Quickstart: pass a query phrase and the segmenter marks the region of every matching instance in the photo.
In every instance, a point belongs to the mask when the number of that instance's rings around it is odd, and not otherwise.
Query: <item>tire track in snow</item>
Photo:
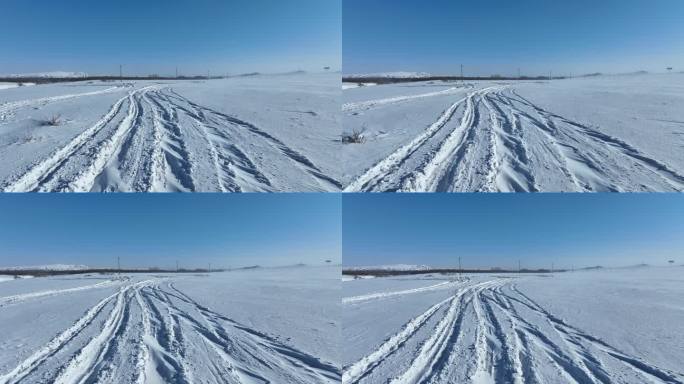
[[[118,292],[111,295],[103,299],[85,313],[75,324],[68,328],[20,363],[17,367],[0,377],[0,384],[11,384],[18,383],[24,378],[35,370],[41,364],[60,350],[88,326],[92,323],[95,318],[101,313],[105,306],[118,297],[125,288],[121,288]]]
[[[313,356],[282,343],[273,337],[243,325],[200,304],[173,286],[173,284],[169,284],[170,289],[178,293],[177,297],[194,306],[206,323],[213,334],[228,343],[235,339],[251,358],[261,363],[264,368],[275,369],[280,369],[281,374],[292,375],[290,378],[297,382],[307,383],[312,382],[320,383],[337,382],[341,379],[339,370],[335,365],[324,362]],[[240,332],[232,333],[231,328]],[[225,328],[223,323],[230,326]]]
[[[342,112],[351,112],[361,110],[366,110],[380,106],[399,103],[418,99],[455,94],[463,91],[464,87],[453,87],[445,90],[414,95],[402,96],[382,99],[351,103],[346,103],[342,105]]]
[[[511,191],[684,191],[684,176],[661,161],[649,157],[627,142],[603,133],[598,129],[547,111],[524,98],[509,86],[485,88],[471,92],[463,99],[456,102],[422,133],[374,165],[344,188],[348,192],[374,191],[383,192],[479,191],[484,192]],[[445,136],[439,134],[444,126],[458,115],[461,125]]]
[[[601,366],[601,358],[593,354],[585,344],[589,345],[615,359],[627,366],[651,382],[666,383],[682,383],[684,379],[684,374],[671,372],[667,370],[662,369],[639,358],[631,356],[611,346],[607,343],[579,329],[568,324],[563,320],[555,316],[541,306],[522,292],[514,285],[510,289],[520,297],[517,301],[538,314],[555,330],[558,335],[571,349],[575,351],[576,355],[584,358],[588,367],[596,367],[601,368],[600,375],[606,375]],[[601,382],[609,382],[608,377],[604,377]]]
[[[129,92],[126,96],[117,101],[103,117],[91,127],[75,137],[65,146],[54,152],[5,188],[5,192],[52,191],[65,191],[88,192],[92,187],[97,177],[102,171],[111,157],[119,148],[124,137],[132,127],[139,112],[139,106],[136,101],[140,94],[147,91],[154,86],[150,86]],[[111,129],[110,124],[120,113],[125,102],[129,105],[126,116],[110,134],[104,129]],[[89,162],[77,169],[69,161],[78,156]],[[97,142],[96,138],[104,131],[106,137]],[[77,174],[71,174],[76,170]]]
[[[126,115],[109,138],[97,146],[93,161],[83,170],[68,184],[67,191],[76,192],[87,192],[91,190],[95,184],[97,179],[103,172],[114,155],[119,151],[127,136],[131,133],[142,114],[139,98],[154,86],[150,86],[129,94],[128,104],[129,108]]]
[[[167,191],[171,190],[187,192],[194,192],[196,188],[192,176],[192,163],[189,152],[183,138],[183,134],[178,117],[177,111],[162,104],[163,96],[160,91],[154,91],[147,95],[148,101],[154,108],[154,129],[155,145],[152,156],[153,162],[150,187],[148,191],[152,192]]]
[[[173,91],[164,95],[164,100],[170,107],[188,116],[204,138],[207,143],[216,174],[218,187],[221,192],[266,191],[272,190],[272,183],[259,168],[245,151],[238,146],[235,139],[229,135],[221,124],[217,124],[205,115],[205,110],[200,106],[189,101]]]
[[[502,283],[495,281],[489,281],[487,282],[475,284],[458,292],[452,300],[451,305],[445,316],[437,325],[434,332],[422,345],[409,368],[401,374],[389,382],[397,384],[415,383],[427,380],[435,373],[434,369],[437,363],[443,359],[439,357],[446,352],[449,342],[455,333],[459,333],[461,327],[459,321],[466,306],[465,295],[470,294],[474,298],[484,289]]]
[[[396,351],[403,346],[404,343],[428,322],[436,312],[454,300],[453,296],[432,306],[426,311],[417,317],[412,319],[402,327],[402,330],[389,338],[384,342],[374,351],[353,364],[344,368],[343,375],[343,382],[346,384],[357,383]]]
[[[423,184],[431,183],[434,174],[442,170],[444,158],[451,154],[463,139],[465,133],[473,124],[474,112],[473,108],[474,98],[480,94],[490,92],[499,87],[490,87],[469,93],[467,96],[455,102],[433,123],[424,131],[407,144],[402,146],[369,169],[345,188],[346,192],[399,190],[408,192],[421,190]],[[465,102],[465,107],[460,126],[449,134],[447,138],[442,142],[438,152],[429,154],[433,161],[424,162],[420,168],[411,172],[408,177],[399,181],[400,186],[392,186],[392,180],[409,158],[425,145],[449,123]]]
[[[63,294],[87,290],[103,288],[118,284],[121,282],[120,280],[113,279],[90,285],[56,290],[51,290],[27,293],[8,296],[4,297],[0,297],[0,307],[1,307],[31,299],[43,297]]]
[[[47,177],[54,172],[69,158],[80,149],[92,140],[95,135],[110,122],[112,121],[119,112],[123,103],[130,98],[126,96],[117,101],[110,109],[97,123],[74,138],[65,146],[57,150],[47,158],[34,166],[17,180],[12,183],[3,190],[6,192],[27,192],[36,190]]]
[[[603,189],[625,191],[634,190],[632,179],[637,180],[648,180],[656,186],[656,190],[663,190],[684,191],[684,176],[673,170],[665,164],[655,159],[648,157],[631,145],[622,140],[603,133],[589,126],[547,111],[526,99],[513,90],[508,98],[511,108],[517,108],[512,103],[518,103],[532,109],[539,117],[536,125],[545,127],[546,131],[560,147],[566,161],[585,168],[589,174],[594,173],[593,179],[581,174],[574,174],[575,179],[581,180],[581,187],[588,190]],[[652,186],[644,186],[647,190],[651,190]]]
[[[144,281],[127,286],[117,294],[115,306],[114,307],[97,335],[90,340],[60,371],[54,382],[56,384],[63,384],[93,382],[98,376],[101,370],[108,367],[107,361],[107,357],[113,355],[110,351],[113,345],[121,336],[123,328],[128,325],[130,313],[130,306],[135,290],[144,285],[150,283],[150,281]]]
[[[400,166],[414,153],[448,123],[454,115],[461,104],[469,99],[470,95],[453,103],[440,117],[418,136],[409,143],[401,147],[369,169],[345,188],[345,192],[360,192],[373,190],[391,174],[397,171]]]
[[[475,129],[479,121],[478,103],[480,95],[494,90],[497,88],[488,88],[473,92],[468,95],[464,112],[459,127],[450,133],[448,137],[441,143],[439,149],[429,160],[424,162],[408,179],[404,180],[401,190],[407,192],[430,191],[438,190],[443,184],[452,184],[453,174],[458,172],[455,168],[467,153],[469,146],[473,141],[477,133]]]
[[[146,280],[126,285],[100,301],[75,323],[22,362],[14,369],[0,377],[0,384],[7,384],[38,379],[56,383],[165,382],[183,383],[202,382],[225,383],[338,383],[341,375],[339,368],[283,343],[276,338],[238,323],[201,305],[171,284],[155,280]]]
[[[444,282],[433,285],[417,288],[398,291],[386,292],[380,292],[369,294],[342,298],[342,304],[349,304],[374,300],[383,299],[392,297],[424,292],[447,289],[453,288],[455,286],[462,284],[462,282]]]
[[[0,104],[0,121],[4,120],[18,109],[25,107],[29,107],[36,104],[40,104],[42,106],[55,102],[73,99],[83,97],[92,96],[115,92],[119,91],[123,88],[120,86],[107,88],[103,90],[80,93],[55,96],[33,99],[10,102]]]
[[[539,347],[561,376],[569,382],[582,383],[610,383],[610,377],[603,367],[598,358],[594,358],[589,352],[580,354],[553,341],[551,336],[545,333],[536,325],[521,316],[515,308],[509,297],[500,291],[494,292],[495,297],[490,298],[490,303],[499,308],[503,315],[509,318],[513,324],[517,324],[515,331],[519,339],[534,341],[535,345]],[[541,380],[536,376],[535,368],[529,369],[521,368],[521,370],[526,371],[528,376],[533,376],[537,381]],[[527,346],[528,350],[523,353],[527,356],[532,356],[528,342]],[[528,358],[528,362],[533,363],[533,358]]]
[[[20,174],[0,182],[0,189],[7,192],[49,191],[74,192],[101,191],[173,191],[188,192],[202,190],[237,192],[296,190],[339,191],[342,186],[338,181],[329,176],[304,155],[269,133],[250,123],[192,102],[169,88],[161,89],[160,84],[129,91],[127,95],[118,100],[100,120],[42,159],[33,164]],[[216,174],[216,184],[209,178],[212,172]]]
[[[196,104],[174,92],[175,97],[187,103],[200,112],[210,114],[210,118],[215,118],[229,124],[243,129],[265,140],[274,148],[304,171],[314,178],[323,188],[331,188],[334,190],[338,190],[342,188],[342,184],[333,178],[325,174],[310,160],[305,156],[294,149],[288,146],[281,140],[250,123],[224,113]]]
[[[343,373],[343,383],[356,383],[360,381],[389,358],[403,346],[412,337],[438,312],[445,307],[448,307],[447,315],[442,319],[437,327],[440,331],[433,334],[433,337],[438,338],[443,342],[445,339],[445,333],[448,329],[448,324],[453,324],[456,318],[456,310],[460,307],[458,304],[463,296],[470,291],[488,283],[479,283],[471,286],[459,289],[455,295],[451,296],[446,299],[435,304],[418,316],[412,319],[404,325],[400,331],[387,339],[375,350],[358,361],[344,368]],[[423,372],[430,359],[423,358],[412,370],[396,380],[406,380],[406,376],[414,376]],[[433,349],[422,352],[424,355],[433,353]],[[438,343],[435,341],[427,348],[432,348]]]
[[[496,280],[477,284],[458,290],[456,294],[438,303],[407,323],[402,330],[388,339],[370,354],[344,369],[343,382],[349,383],[385,381],[381,375],[388,375],[387,381],[395,383],[449,383],[466,381],[477,383],[536,383],[555,382],[608,384],[618,382],[684,383],[684,374],[663,369],[617,349],[556,317],[517,289],[509,280]],[[430,334],[418,344],[415,351],[400,352],[411,339],[436,313],[444,313]],[[367,377],[377,369],[384,366],[379,376]],[[404,367],[402,373],[396,374],[397,366]]]

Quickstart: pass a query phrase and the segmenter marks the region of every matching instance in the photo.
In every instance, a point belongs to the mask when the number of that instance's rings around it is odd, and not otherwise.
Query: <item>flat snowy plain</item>
[[[254,191],[340,191],[340,147],[341,121],[340,108],[340,74],[291,74],[242,77],[221,80],[195,81],[78,82],[0,89],[0,191],[221,191],[225,192]],[[48,124],[53,117],[59,117],[59,125]]]
[[[684,382],[684,278],[684,266],[670,268],[644,267],[536,275],[471,275],[460,278],[441,275],[364,279],[343,282],[343,383],[680,383]]]
[[[492,191],[684,191],[684,73],[672,74],[634,74],[547,81],[416,82],[344,89],[343,114],[345,132],[363,132],[366,141],[362,143],[343,146],[344,173],[342,179],[347,191]]]
[[[120,276],[82,275],[0,281],[0,383],[334,383],[340,381],[339,355],[340,317],[340,267],[294,267],[237,271],[204,275],[124,275]]]

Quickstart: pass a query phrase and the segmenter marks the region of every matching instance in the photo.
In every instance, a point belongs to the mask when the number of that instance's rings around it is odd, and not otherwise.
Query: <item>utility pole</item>
[[[117,256],[117,268],[120,275],[121,272],[120,257],[121,256]]]
[[[553,276],[554,270],[554,264],[552,261],[551,268],[551,273]]]
[[[460,75],[462,83],[464,83],[464,79],[463,64],[461,64],[460,67]]]
[[[549,81],[553,80],[552,79],[552,71],[549,71]]]
[[[462,276],[462,269],[461,262],[461,258],[459,255],[459,280]]]
[[[176,65],[175,72],[175,78],[178,79],[178,68]]]
[[[179,270],[179,263],[177,259],[176,264],[176,271],[178,274]]]

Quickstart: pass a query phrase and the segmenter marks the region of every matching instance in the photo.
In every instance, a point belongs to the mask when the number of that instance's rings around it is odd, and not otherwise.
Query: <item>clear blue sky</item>
[[[605,72],[612,73],[643,70],[664,72],[669,65],[684,71],[684,0],[574,0],[570,1],[522,0],[455,1],[450,0],[343,0],[343,72],[348,73],[363,73],[393,71],[424,71],[439,74],[458,74],[460,64],[464,64],[467,75],[515,74],[520,67],[524,74],[573,73]]]
[[[110,1],[74,0],[3,0],[1,8],[0,37],[0,74],[54,71],[81,71],[93,74],[118,74],[118,64],[124,64],[125,72],[133,74],[173,74],[177,65],[183,74],[206,74],[207,69],[214,73],[275,72],[300,69],[322,71],[323,65],[339,69],[341,65],[341,5],[339,0],[290,0],[286,1],[264,0],[184,0],[150,1],[120,0]]]
[[[517,267],[517,260],[522,260],[523,266],[548,268],[552,262],[562,268],[599,265],[608,266],[628,266],[644,262],[653,265],[666,265],[669,259],[675,259],[679,265],[684,263],[684,196],[680,194],[457,194],[386,195],[366,194],[343,196],[343,261],[345,266],[400,264],[423,264],[435,266],[455,266],[461,255],[464,267]]]
[[[83,264],[91,266],[112,266],[119,255],[124,266],[143,267],[151,266],[172,267],[177,259],[186,267],[205,267],[209,262],[218,267],[254,265],[270,266],[291,265],[300,262],[319,265],[328,259],[341,263],[341,196],[334,194],[257,194],[235,195],[209,194],[149,194],[93,195],[80,194],[64,195],[3,194],[0,199],[0,266],[55,264]]]

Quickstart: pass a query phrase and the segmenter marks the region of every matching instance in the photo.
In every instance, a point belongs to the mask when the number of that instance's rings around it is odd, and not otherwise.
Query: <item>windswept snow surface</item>
[[[339,366],[340,304],[339,268],[321,267],[304,267],[276,270],[266,269],[195,275],[84,275],[5,281],[0,287],[0,383],[334,383],[340,381],[341,374]]]
[[[457,192],[538,191],[548,192],[569,191],[684,191],[684,74],[637,74],[626,76],[612,76],[548,81],[506,82],[485,81],[468,83],[436,81],[385,85],[344,90],[343,115],[345,132],[362,131],[366,142],[343,146],[344,174],[342,179],[347,191]]]
[[[341,119],[339,107],[341,94],[339,74],[294,74],[217,80],[118,83],[114,82],[83,82],[44,85],[0,91],[0,190],[12,192],[29,191],[160,191],[201,192],[304,191],[338,191],[341,187],[340,148]],[[60,124],[53,126],[47,122],[54,116],[59,116]]]
[[[471,275],[462,277],[441,275],[383,278],[343,282],[343,383],[683,383],[684,339],[684,281],[682,267],[662,268],[643,268],[534,275]]]

